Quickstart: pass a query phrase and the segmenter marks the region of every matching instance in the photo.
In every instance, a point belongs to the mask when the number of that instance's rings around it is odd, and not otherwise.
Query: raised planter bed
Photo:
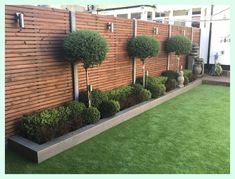
[[[139,104],[124,110],[118,113],[114,116],[110,118],[101,119],[98,123],[86,126],[77,130],[64,135],[46,143],[40,145],[22,137],[17,135],[14,136],[9,139],[8,144],[9,148],[26,157],[30,159],[35,162],[40,163],[68,149],[89,139],[117,125],[152,108],[177,96],[190,90],[198,85],[202,84],[202,80],[198,79],[185,87],[176,89],[159,98],[145,102]]]

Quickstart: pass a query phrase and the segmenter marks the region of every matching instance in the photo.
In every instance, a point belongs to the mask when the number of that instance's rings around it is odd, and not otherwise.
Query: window
[[[191,18],[193,19],[191,20],[193,20],[191,24],[192,27],[195,27],[200,28],[200,16],[195,16]]]
[[[117,14],[117,17],[124,18],[128,18],[128,14]]]
[[[192,24],[192,27],[200,28],[200,22],[196,21],[195,21],[193,22],[192,22],[191,26]]]
[[[188,10],[174,10],[173,12],[173,16],[183,16],[188,15]]]
[[[192,11],[192,15],[197,15],[201,14],[201,8],[193,8]]]
[[[185,22],[178,21],[174,21],[174,25],[179,26],[185,26]]]
[[[131,19],[135,18],[136,19],[141,19],[141,13],[131,13]]]
[[[152,20],[152,12],[148,12],[147,15],[147,20]]]
[[[161,13],[155,12],[155,17],[161,17]]]
[[[155,17],[164,17],[169,16],[170,12],[171,11],[165,11],[160,13],[156,12],[155,13]]]

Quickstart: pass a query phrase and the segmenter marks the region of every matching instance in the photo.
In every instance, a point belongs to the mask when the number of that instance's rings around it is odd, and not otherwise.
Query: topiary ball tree
[[[88,68],[92,67],[95,65],[101,64],[105,58],[108,50],[107,43],[104,37],[99,34],[98,32],[90,30],[82,30],[78,31],[72,32],[65,38],[63,46],[66,59],[71,63],[82,63],[86,73],[86,82],[88,94],[89,108],[91,105],[89,86],[88,69]]]
[[[159,41],[154,38],[155,37],[145,36],[144,35],[142,36],[133,37],[128,43],[127,47],[128,55],[133,58],[138,58],[142,61],[143,77],[143,87],[145,87],[145,61],[147,58],[154,57],[158,55],[160,50],[160,45]]]
[[[173,36],[169,38],[166,42],[166,49],[167,53],[175,52],[175,54],[177,57],[177,63],[178,73],[179,71],[179,65],[180,55],[186,55],[190,53],[192,48],[192,44],[191,40],[184,36],[180,35],[175,35],[177,36]]]

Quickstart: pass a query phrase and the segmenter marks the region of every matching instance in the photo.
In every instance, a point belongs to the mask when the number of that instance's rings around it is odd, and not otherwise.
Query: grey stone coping
[[[176,89],[159,98],[144,102],[119,112],[112,117],[99,120],[96,124],[88,125],[77,130],[64,135],[46,143],[40,145],[22,137],[17,135],[13,136],[9,139],[8,144],[9,148],[35,162],[40,163],[68,149],[89,139],[117,125],[154,107],[163,103],[181,94],[186,92],[199,85],[202,84],[202,80],[199,79],[184,87]]]

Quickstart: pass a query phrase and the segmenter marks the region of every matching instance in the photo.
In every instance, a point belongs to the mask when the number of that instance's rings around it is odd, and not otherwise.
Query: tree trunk
[[[88,103],[88,107],[91,107],[91,101],[90,97],[89,84],[88,72],[88,68],[85,68],[86,75],[86,79],[87,91]]]
[[[146,61],[142,60],[142,66],[143,80],[143,88],[145,88],[145,62]]]
[[[178,54],[177,57],[177,72],[181,71],[180,70],[179,66],[180,58]]]

